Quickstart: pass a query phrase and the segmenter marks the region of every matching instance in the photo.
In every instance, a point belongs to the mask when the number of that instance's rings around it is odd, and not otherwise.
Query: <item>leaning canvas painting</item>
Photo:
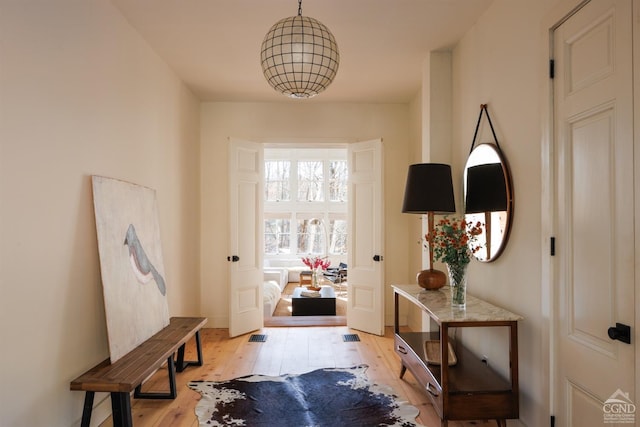
[[[156,194],[153,189],[115,179],[92,175],[94,205],[105,309],[111,362],[114,362],[169,324],[169,315],[166,295],[167,289],[164,272],[157,207]]]

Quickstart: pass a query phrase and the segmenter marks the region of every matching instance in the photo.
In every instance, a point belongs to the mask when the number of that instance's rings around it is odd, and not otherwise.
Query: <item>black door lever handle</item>
[[[616,323],[616,327],[610,327],[608,330],[608,335],[610,339],[614,340],[618,340],[625,343],[630,344],[631,342],[631,337],[630,326],[619,323]]]

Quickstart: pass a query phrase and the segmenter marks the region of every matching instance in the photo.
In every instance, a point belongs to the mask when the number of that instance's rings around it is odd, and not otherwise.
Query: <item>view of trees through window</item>
[[[308,255],[342,255],[347,253],[347,193],[348,173],[345,149],[265,149],[265,179],[264,252],[266,257],[298,257]]]

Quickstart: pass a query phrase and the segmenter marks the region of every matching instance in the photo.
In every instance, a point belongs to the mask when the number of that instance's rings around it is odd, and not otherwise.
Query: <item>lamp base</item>
[[[430,290],[434,290],[442,288],[446,283],[446,276],[444,272],[431,269],[423,270],[417,274],[416,278],[419,286],[425,289]]]

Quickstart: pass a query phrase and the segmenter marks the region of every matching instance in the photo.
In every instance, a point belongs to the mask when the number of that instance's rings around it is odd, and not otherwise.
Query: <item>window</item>
[[[271,254],[290,253],[290,218],[270,218],[264,220],[265,240],[264,238],[265,248],[264,250],[265,254]]]
[[[290,258],[308,255],[345,255],[347,251],[347,229],[348,173],[346,157],[346,149],[288,149],[272,148],[265,150],[265,177],[264,248],[265,258]]]
[[[318,255],[327,254],[329,249],[325,248],[326,242],[326,235],[322,221],[316,218],[310,219],[297,219],[297,254],[316,254]]]
[[[330,222],[330,238],[329,253],[338,254],[347,254],[347,221],[344,219],[331,219]]]
[[[320,202],[325,200],[324,196],[323,185],[324,181],[323,176],[323,162],[319,161],[297,161],[298,177],[298,201],[307,201],[311,202],[315,201]]]
[[[291,162],[274,160],[275,161],[265,161],[265,201],[285,201],[290,200],[290,176]]]
[[[333,202],[347,202],[347,184],[348,173],[346,160],[340,160],[338,161],[331,161],[329,164],[329,169],[330,173],[329,178],[329,199]]]

